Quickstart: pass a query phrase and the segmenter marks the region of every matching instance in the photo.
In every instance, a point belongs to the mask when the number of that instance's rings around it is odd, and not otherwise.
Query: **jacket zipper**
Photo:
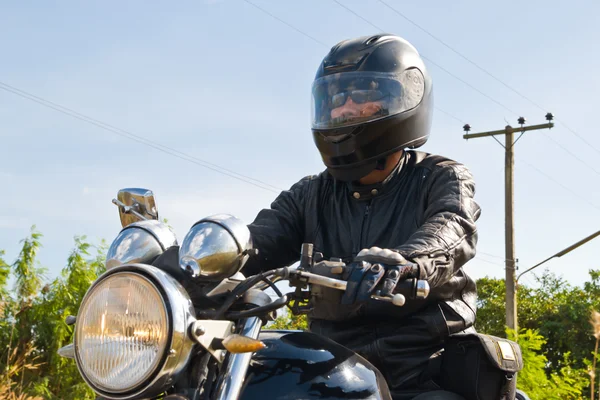
[[[356,252],[358,252],[364,248],[363,243],[363,235],[365,230],[365,226],[370,212],[371,204],[371,199],[366,206],[366,207],[361,227],[360,238],[359,243],[359,247]]]

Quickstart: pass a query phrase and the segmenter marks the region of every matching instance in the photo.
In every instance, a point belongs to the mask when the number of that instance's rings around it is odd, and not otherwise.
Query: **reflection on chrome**
[[[240,270],[248,258],[247,252],[251,247],[250,237],[248,228],[237,218],[226,215],[219,215],[210,217],[201,220],[192,227],[182,242],[179,252],[179,266],[193,278],[208,281],[218,281],[230,277]]]
[[[234,354],[230,353],[227,357],[226,363],[217,386],[216,400],[220,400],[237,399],[241,392],[245,378],[253,353],[242,353]],[[253,339],[257,339],[259,335],[262,324],[261,320],[257,317],[253,317],[240,321],[242,327],[240,335],[249,337]]]
[[[177,244],[177,240],[175,235],[171,229],[164,223],[157,221],[150,220],[133,223],[122,229],[118,236],[112,243],[107,253],[106,264],[106,268],[110,269],[126,263],[150,263],[168,248]]]

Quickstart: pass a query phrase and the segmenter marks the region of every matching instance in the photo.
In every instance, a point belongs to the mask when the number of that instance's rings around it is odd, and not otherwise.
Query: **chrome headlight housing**
[[[232,276],[240,270],[248,259],[252,246],[250,232],[246,225],[239,219],[233,216],[225,214],[218,214],[203,219],[194,224],[184,239],[179,250],[179,266],[195,280],[202,282],[219,281]]]
[[[147,398],[157,395],[173,382],[189,361],[194,343],[188,335],[189,326],[196,320],[192,302],[183,288],[174,278],[157,268],[141,264],[131,264],[113,268],[100,277],[87,292],[81,304],[76,325],[74,340],[75,359],[81,375],[96,392],[105,398],[122,400],[142,397]]]
[[[144,263],[149,264],[157,257],[170,247],[178,244],[175,234],[165,223],[154,220],[146,220],[133,223],[124,227],[112,243],[107,253],[106,262],[106,268],[109,269],[125,264],[134,263]]]

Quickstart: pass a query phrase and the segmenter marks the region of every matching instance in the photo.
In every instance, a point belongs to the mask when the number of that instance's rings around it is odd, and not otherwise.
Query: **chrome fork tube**
[[[251,353],[228,354],[223,366],[217,386],[217,390],[215,400],[237,400],[241,392],[249,365],[253,354]],[[257,317],[252,317],[239,321],[242,327],[240,334],[254,339],[258,338],[262,325],[262,321]]]

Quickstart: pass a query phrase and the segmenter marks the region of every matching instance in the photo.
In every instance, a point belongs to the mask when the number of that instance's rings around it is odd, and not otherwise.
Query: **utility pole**
[[[506,325],[511,329],[518,330],[517,311],[516,286],[516,262],[514,236],[514,146],[524,133],[528,131],[550,128],[554,127],[553,118],[553,114],[547,113],[545,117],[549,123],[529,126],[524,126],[526,119],[522,117],[517,118],[521,128],[514,128],[508,125],[502,130],[493,131],[469,134],[471,128],[469,124],[464,125],[462,129],[466,132],[463,136],[464,139],[471,139],[491,136],[502,145],[495,137],[497,135],[505,135],[505,171],[505,273],[506,295]],[[514,141],[514,132],[521,132],[521,135]]]

